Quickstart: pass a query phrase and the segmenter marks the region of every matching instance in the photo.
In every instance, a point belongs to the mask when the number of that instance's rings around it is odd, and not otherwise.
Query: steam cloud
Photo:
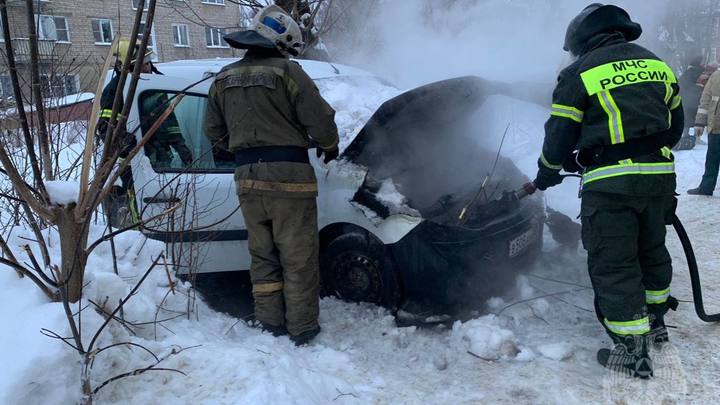
[[[363,13],[359,13],[345,34],[331,44],[331,50],[337,61],[364,68],[390,80],[401,88],[409,88],[433,81],[464,75],[475,75],[492,80],[553,82],[559,70],[570,60],[562,48],[567,23],[592,1],[582,0],[381,0]],[[657,41],[659,21],[664,17],[670,0],[625,0],[608,2],[625,8],[634,20],[642,24],[645,32],[639,42],[653,50]]]

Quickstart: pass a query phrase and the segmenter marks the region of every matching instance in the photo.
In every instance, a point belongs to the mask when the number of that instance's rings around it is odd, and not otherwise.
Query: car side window
[[[222,154],[213,153],[213,146],[205,135],[204,124],[207,105],[207,97],[203,95],[186,94],[171,113],[160,123],[153,135],[144,146],[144,153],[149,158],[154,170],[160,172],[178,172],[182,171],[203,172],[225,171],[234,167],[234,162]],[[143,136],[152,128],[171,104],[173,99],[177,96],[177,92],[157,90],[143,91],[139,98],[140,124]]]

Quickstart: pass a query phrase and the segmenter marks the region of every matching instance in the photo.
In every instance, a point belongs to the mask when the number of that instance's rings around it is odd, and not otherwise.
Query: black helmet
[[[579,56],[588,40],[600,33],[617,31],[622,33],[628,41],[633,41],[639,38],[642,32],[640,24],[633,22],[627,12],[622,8],[612,5],[604,5],[600,3],[593,3],[585,8],[582,12],[571,21],[567,29],[564,46],[564,50]]]

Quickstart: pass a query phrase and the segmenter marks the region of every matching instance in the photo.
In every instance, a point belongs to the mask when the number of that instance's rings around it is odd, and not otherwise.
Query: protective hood
[[[599,3],[594,3],[587,7],[576,17],[571,22],[568,27],[566,34],[564,49],[576,55],[582,54],[589,40],[598,35],[604,33],[621,32],[627,41],[633,41],[639,38],[643,32],[640,24],[633,22],[627,12],[622,8],[612,5],[603,5]]]
[[[250,49],[254,48],[273,49],[277,49],[274,43],[257,32],[253,30],[247,30],[245,31],[240,31],[228,34],[223,37],[226,42],[232,47],[238,49]]]

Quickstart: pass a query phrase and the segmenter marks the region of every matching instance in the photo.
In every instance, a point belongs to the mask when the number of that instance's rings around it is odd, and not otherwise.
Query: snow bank
[[[75,181],[64,181],[59,180],[55,181],[48,181],[44,183],[50,199],[51,203],[59,205],[65,205],[73,203],[77,203],[77,199],[79,195],[80,183]]]

